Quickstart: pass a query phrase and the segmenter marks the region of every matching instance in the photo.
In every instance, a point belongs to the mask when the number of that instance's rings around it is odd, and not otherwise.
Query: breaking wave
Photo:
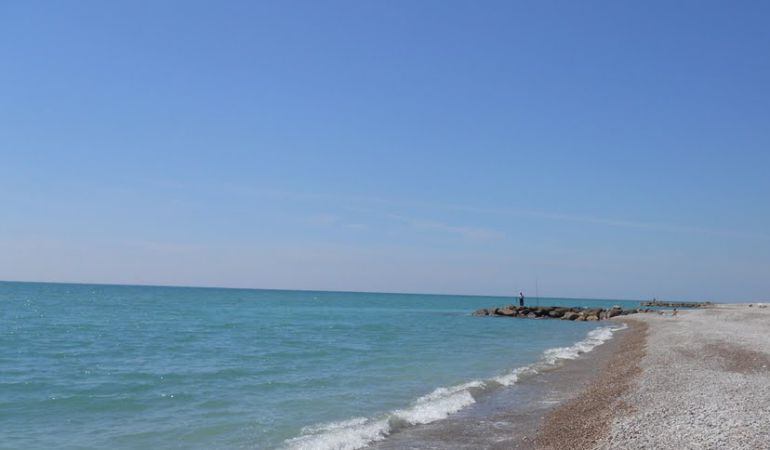
[[[417,399],[407,408],[392,411],[376,418],[359,417],[343,421],[320,424],[303,428],[301,435],[285,441],[285,449],[290,450],[355,450],[384,439],[391,434],[401,429],[411,426],[431,423],[445,418],[476,402],[477,396],[486,391],[493,390],[502,386],[511,386],[523,377],[535,375],[541,371],[555,366],[562,360],[572,360],[590,351],[612,338],[614,332],[627,328],[625,324],[594,329],[587,334],[586,338],[568,347],[562,347],[545,350],[540,360],[532,364],[514,369],[506,374],[486,380],[476,380],[449,387],[440,387],[428,394]]]

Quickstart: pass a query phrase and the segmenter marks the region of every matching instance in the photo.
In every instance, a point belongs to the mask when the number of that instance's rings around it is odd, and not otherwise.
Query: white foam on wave
[[[317,425],[303,427],[302,432],[304,434],[310,434],[352,427],[366,423],[368,419],[364,417],[359,417],[346,420],[321,424],[315,424]]]
[[[355,450],[386,437],[395,429],[405,426],[425,424],[443,419],[476,402],[471,393],[471,389],[482,389],[485,385],[484,381],[475,380],[464,384],[448,387],[441,387],[428,394],[417,399],[407,408],[393,411],[383,417],[374,419],[366,418],[355,418],[348,420],[304,427],[301,436],[286,441],[286,448],[293,450]]]
[[[523,376],[529,374],[534,374],[538,372],[534,367],[534,365],[529,365],[527,366],[521,367],[514,369],[507,374],[503,375],[493,378],[493,382],[494,381],[503,386],[510,386],[516,383]]]
[[[440,387],[428,394],[417,399],[417,403],[441,399],[453,394],[475,388],[481,388],[485,387],[486,383],[479,380],[475,380],[466,383],[450,387]]]
[[[460,391],[441,397],[437,397],[421,401],[419,400],[409,408],[402,410],[395,411],[392,418],[404,421],[410,425],[426,424],[443,419],[456,412],[476,402],[468,390],[460,390]]]
[[[627,328],[624,323],[616,327],[606,327],[598,328],[589,332],[586,338],[568,347],[562,347],[549,349],[544,352],[544,360],[549,364],[555,364],[559,359],[569,360],[576,359],[582,354],[587,353],[612,338],[614,332]]]
[[[590,351],[612,338],[614,332],[625,329],[626,324],[620,326],[598,328],[589,332],[586,338],[568,347],[553,348],[545,351],[540,362],[514,369],[510,373],[493,378],[488,381],[475,380],[455,386],[440,387],[416,400],[407,408],[393,411],[378,418],[370,418],[360,417],[342,421],[303,427],[301,436],[285,441],[287,450],[355,450],[384,439],[395,430],[404,426],[427,424],[443,419],[474,403],[473,392],[489,386],[490,382],[505,386],[513,386],[522,376],[538,373],[538,368],[555,365],[560,360],[575,359],[581,355]]]
[[[286,440],[286,448],[293,450],[320,450],[324,449],[345,450],[356,450],[374,442],[384,439],[389,433],[389,425],[387,419],[375,420],[364,418],[359,418],[345,421],[311,427],[315,430],[292,439]]]

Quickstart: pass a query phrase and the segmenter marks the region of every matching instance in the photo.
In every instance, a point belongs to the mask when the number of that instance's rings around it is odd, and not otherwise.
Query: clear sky
[[[770,1],[683,1],[597,2],[309,1],[69,1],[4,0],[0,4],[0,279],[314,289],[491,294],[534,293],[537,279],[541,296],[742,300],[770,299]]]

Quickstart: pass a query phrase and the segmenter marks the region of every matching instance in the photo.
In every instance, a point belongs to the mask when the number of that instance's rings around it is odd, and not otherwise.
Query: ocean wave
[[[355,418],[348,420],[317,425],[303,428],[301,436],[288,440],[285,448],[293,450],[355,450],[386,437],[395,431],[410,426],[430,423],[443,419],[476,402],[469,389],[483,388],[484,384],[480,380],[448,388],[439,388],[427,395],[419,398],[408,408],[396,410],[380,418]]]
[[[522,377],[528,375],[532,375],[538,373],[538,371],[535,364],[531,365],[520,367],[513,370],[507,374],[496,377],[492,379],[495,382],[502,386],[510,386],[516,383]]]
[[[431,423],[443,419],[473,404],[480,393],[501,386],[511,386],[524,376],[533,375],[544,369],[558,365],[560,360],[569,360],[578,358],[582,354],[587,353],[612,338],[614,332],[625,329],[627,325],[623,325],[598,328],[589,332],[585,338],[568,347],[547,349],[540,360],[532,364],[514,369],[507,374],[485,380],[476,380],[449,387],[439,387],[430,393],[418,398],[407,408],[393,411],[377,418],[360,417],[347,420],[304,427],[300,436],[285,441],[287,450],[355,450],[384,439],[395,431],[411,426]]]
[[[594,329],[587,334],[586,338],[568,347],[564,347],[549,349],[544,352],[543,358],[546,363],[552,365],[561,360],[570,360],[575,359],[584,353],[588,353],[598,346],[612,338],[614,332],[627,328],[625,324],[614,327],[605,327]]]
[[[374,420],[361,417],[362,420],[354,419],[350,421],[336,422],[326,426],[318,426],[319,431],[294,438],[286,441],[286,449],[297,450],[319,450],[323,449],[346,450],[354,450],[359,449],[373,442],[384,439],[390,432],[390,427],[387,419]],[[345,422],[354,422],[354,424],[340,425]]]

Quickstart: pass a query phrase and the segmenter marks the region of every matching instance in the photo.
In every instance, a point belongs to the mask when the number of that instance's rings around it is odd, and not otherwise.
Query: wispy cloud
[[[317,214],[308,218],[307,222],[313,225],[324,226],[330,226],[338,224],[341,222],[341,218],[334,214]]]
[[[539,218],[557,221],[593,224],[614,227],[643,229],[644,230],[691,234],[703,234],[727,237],[732,237],[756,239],[770,239],[770,235],[732,230],[717,229],[682,225],[667,224],[652,222],[617,219],[594,216],[566,214],[540,211],[505,209],[489,208],[483,208],[461,205],[443,205],[454,210],[484,214],[508,215],[513,216]]]
[[[352,230],[364,230],[368,228],[366,224],[348,221],[339,215],[335,214],[317,214],[308,218],[306,222],[314,226],[331,227],[340,227]]]
[[[392,214],[387,214],[388,218],[401,222],[415,229],[419,230],[434,231],[438,232],[458,235],[471,240],[497,240],[505,238],[505,234],[493,229],[481,227],[476,227],[460,226],[438,221],[421,219]]]
[[[506,236],[502,233],[488,228],[478,227],[459,226],[440,221],[430,220],[389,213],[383,213],[375,210],[356,208],[355,212],[360,214],[379,217],[390,221],[394,221],[407,226],[415,230],[424,231],[430,231],[448,234],[457,235],[467,239],[478,240],[486,240],[501,239]],[[307,219],[307,223],[317,226],[328,227],[338,227],[353,230],[365,230],[369,228],[366,224],[349,221],[339,215],[333,214],[319,214],[314,215]]]
[[[484,236],[499,238],[503,233],[492,230],[454,225],[438,221],[410,218],[390,213],[394,210],[401,210],[407,208],[419,208],[427,214],[432,211],[468,212],[480,215],[493,215],[542,219],[560,222],[568,222],[590,224],[609,227],[624,228],[671,233],[708,235],[733,238],[770,240],[770,234],[747,232],[742,230],[720,229],[696,226],[654,222],[650,221],[622,219],[600,216],[573,214],[549,211],[492,207],[480,207],[464,204],[452,204],[403,200],[395,200],[378,197],[308,193],[274,190],[258,190],[241,187],[230,187],[241,194],[280,198],[288,200],[332,202],[337,205],[358,211],[364,211],[358,206],[366,205],[366,211],[399,218],[417,228],[432,228],[476,238]],[[372,209],[376,204],[380,210]]]

